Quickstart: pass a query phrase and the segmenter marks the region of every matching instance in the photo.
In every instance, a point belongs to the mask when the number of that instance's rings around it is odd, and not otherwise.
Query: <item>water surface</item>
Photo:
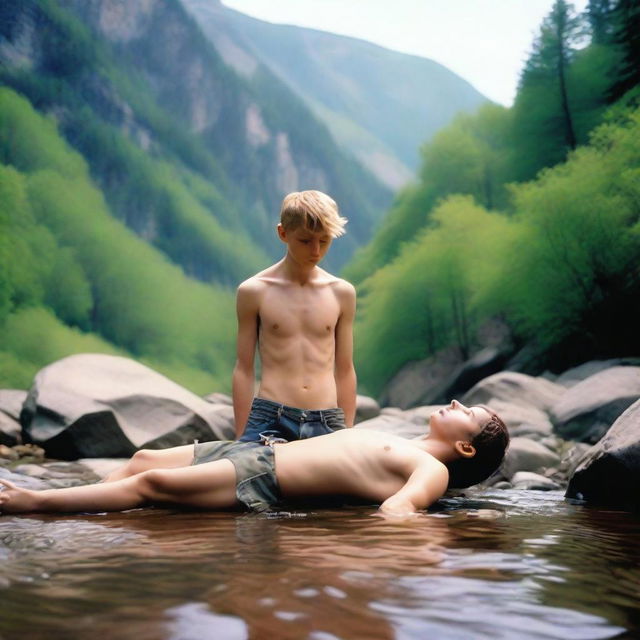
[[[373,507],[300,511],[270,515],[183,512],[167,509],[139,509],[120,514],[57,516],[0,517],[0,640],[97,638],[126,640],[281,639],[374,639],[556,638],[561,639],[640,638],[640,516],[567,503],[559,492],[487,491],[480,494],[442,500],[435,509],[410,521],[395,522],[379,517]]]

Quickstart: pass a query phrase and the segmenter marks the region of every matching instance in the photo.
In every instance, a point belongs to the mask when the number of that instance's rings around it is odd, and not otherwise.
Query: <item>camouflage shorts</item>
[[[193,464],[200,464],[228,458],[233,463],[236,473],[236,496],[239,502],[245,505],[248,509],[259,512],[268,510],[274,505],[280,501],[280,492],[276,477],[274,454],[272,448],[261,443],[251,442],[222,441],[195,443]]]

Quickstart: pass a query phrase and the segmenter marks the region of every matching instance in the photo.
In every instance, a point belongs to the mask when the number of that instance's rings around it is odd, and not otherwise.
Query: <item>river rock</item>
[[[538,473],[543,473],[546,469],[558,467],[561,461],[558,455],[541,444],[531,439],[523,437],[515,437],[511,439],[502,467],[502,472],[505,477],[511,479],[518,471],[532,471]]]
[[[490,408],[494,410],[501,418],[505,423],[509,431],[510,436],[525,436],[538,440],[553,433],[553,426],[547,413],[536,407],[516,404],[502,400],[492,399],[490,402]]]
[[[123,466],[128,462],[129,458],[83,458],[76,461],[84,466],[100,478],[104,478],[111,473]]]
[[[451,375],[456,368],[463,363],[457,348],[448,348],[424,360],[410,362],[404,365],[393,377],[388,383],[381,397],[381,404],[405,409],[429,403],[423,399],[432,389],[441,385],[442,380]]]
[[[428,430],[425,425],[418,425],[408,420],[402,416],[397,416],[386,414],[382,414],[374,418],[358,423],[354,428],[360,428],[369,429],[391,433],[398,436],[408,438],[414,438],[424,436]]]
[[[475,354],[469,359],[460,365],[438,385],[425,391],[420,397],[420,401],[426,404],[446,403],[462,395],[477,383],[490,375],[500,371],[507,359],[507,353],[496,347],[486,347]]]
[[[640,493],[639,488],[640,468],[640,401],[637,401],[619,417],[601,440],[589,449],[579,463],[569,483],[566,493],[566,497],[581,499],[591,503],[640,511]]]
[[[502,371],[483,380],[477,384],[463,396],[462,402],[467,405],[485,404],[492,406],[498,399],[508,405],[523,406],[532,406],[546,412],[566,391],[564,387],[546,379],[512,371]]]
[[[375,399],[368,396],[358,394],[356,398],[356,406],[355,423],[357,423],[377,417],[380,413],[380,407],[378,403]]]
[[[558,468],[559,473],[566,479],[566,483],[572,477],[577,467],[591,447],[588,443],[577,442],[570,444],[562,457],[560,465]]]
[[[22,390],[7,389],[5,390],[0,390],[0,444],[11,447],[21,442],[21,426],[19,420],[22,406],[27,396],[27,392]]]
[[[571,387],[587,378],[607,369],[617,366],[640,366],[640,358],[628,357],[630,358],[618,358],[614,359],[589,361],[568,370],[564,372],[556,378],[556,382],[566,387]]]
[[[226,405],[233,406],[233,401],[230,395],[218,392],[214,392],[205,396],[204,399],[208,402],[218,405]]]
[[[42,369],[36,376],[21,413],[22,433],[25,442],[37,443],[44,448],[48,457],[66,460],[88,457],[129,457],[139,448],[161,448],[191,443],[195,439],[202,441],[234,438],[234,431],[228,406],[211,404],[146,366],[127,358],[98,354],[79,354],[62,359]]]
[[[22,474],[10,471],[0,466],[0,479],[6,480],[11,482],[17,486],[27,489],[34,490],[41,490],[51,488],[51,485],[38,477],[32,477],[26,474]]]
[[[446,405],[439,404],[437,405],[429,405],[412,408],[405,411],[400,414],[403,418],[419,426],[423,429],[428,426],[431,414]]]
[[[0,412],[0,445],[4,445],[8,447],[11,447],[21,442],[21,425],[18,421],[1,411]]]
[[[626,366],[617,366],[602,371],[576,384],[567,390],[553,405],[550,414],[556,430],[562,437],[592,443],[597,442],[621,414],[634,402],[640,398],[640,367]]]
[[[2,389],[0,392],[0,411],[13,418],[19,420],[22,407],[27,396],[27,392],[23,390],[11,389]]]
[[[520,471],[515,473],[511,479],[511,483],[515,489],[536,490],[542,490],[544,491],[560,489],[560,485],[550,478],[528,471]]]

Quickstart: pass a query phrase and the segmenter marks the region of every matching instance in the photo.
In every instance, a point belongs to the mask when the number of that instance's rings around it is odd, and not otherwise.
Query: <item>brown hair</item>
[[[509,434],[506,426],[500,417],[491,409],[484,405],[476,405],[489,412],[490,418],[471,442],[476,451],[475,455],[471,458],[460,458],[450,462],[447,465],[449,472],[449,488],[463,488],[477,484],[489,477],[497,470],[502,462],[510,440]]]
[[[333,238],[341,236],[345,233],[344,227],[347,222],[346,218],[340,216],[336,202],[326,194],[315,190],[289,193],[283,200],[280,215],[280,222],[285,230],[292,230],[301,227],[314,232],[325,231],[330,234]]]

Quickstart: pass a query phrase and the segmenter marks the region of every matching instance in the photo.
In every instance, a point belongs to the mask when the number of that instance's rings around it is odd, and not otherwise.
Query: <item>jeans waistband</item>
[[[334,416],[343,417],[343,410],[337,407],[318,410],[307,410],[289,406],[259,397],[255,397],[252,404],[252,408],[260,409],[268,411],[278,415],[286,415],[294,419],[302,421],[308,421],[321,420],[325,417]]]

